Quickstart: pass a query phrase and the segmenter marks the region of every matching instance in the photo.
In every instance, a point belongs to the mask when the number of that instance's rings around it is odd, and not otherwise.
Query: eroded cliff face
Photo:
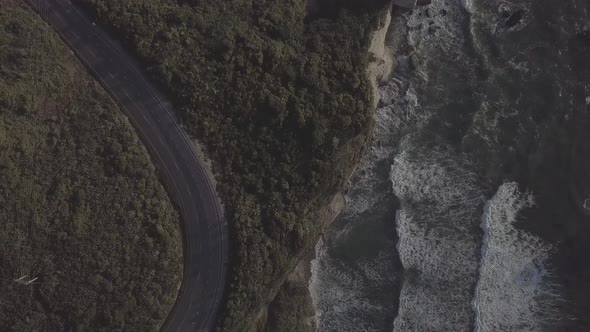
[[[315,312],[308,288],[308,284],[311,277],[310,262],[315,258],[315,246],[312,246],[303,252],[297,265],[294,269],[287,277],[282,286],[281,290],[275,299],[267,306],[262,307],[257,315],[257,331],[262,331],[275,332],[277,327],[266,324],[271,306],[276,313],[293,309],[299,311],[299,315],[298,327],[290,327],[294,330],[299,331],[315,331],[317,324],[315,317]],[[322,207],[318,214],[318,221],[324,229],[328,227],[333,222],[343,209],[346,203],[346,199],[344,194],[339,192],[330,199],[329,203]],[[294,308],[285,309],[285,300],[290,301],[286,306]]]
[[[388,81],[397,64],[392,49],[386,42],[391,26],[392,18],[391,11],[393,5],[389,5],[380,22],[379,29],[373,33],[368,51],[370,60],[367,73],[372,88],[373,102],[373,107],[376,108],[379,101],[379,85]],[[315,246],[305,251],[296,267],[287,278],[282,288],[298,299],[290,299],[296,303],[296,309],[300,312],[299,316],[302,321],[298,322],[297,331],[317,331],[317,321],[313,304],[308,287],[311,276],[310,264],[315,257]],[[331,198],[328,204],[323,207],[319,213],[318,223],[322,224],[324,229],[328,228],[345,207],[346,198],[344,193],[340,192]],[[269,331],[273,328],[265,324],[269,314],[269,306],[282,306],[281,299],[276,298],[270,305],[263,308],[259,311],[257,329],[259,331]],[[311,13],[316,7],[318,0],[308,0],[307,7]],[[282,308],[273,308],[273,310],[282,310]]]
[[[392,48],[386,44],[386,38],[391,25],[391,17],[392,4],[384,17],[380,29],[374,32],[369,49],[370,62],[368,70],[369,79],[372,85],[373,101],[373,105],[376,109],[379,99],[379,84],[387,82],[391,76],[396,64]]]

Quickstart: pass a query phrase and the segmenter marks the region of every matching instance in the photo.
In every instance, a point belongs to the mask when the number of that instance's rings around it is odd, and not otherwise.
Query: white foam
[[[399,257],[407,273],[401,290],[398,315],[394,323],[394,331],[469,331],[472,327],[475,315],[471,303],[479,272],[479,252],[481,245],[481,233],[478,228],[481,212],[484,202],[480,180],[470,169],[462,156],[444,148],[421,150],[413,135],[408,135],[400,145],[399,154],[395,157],[390,176],[394,192],[401,202],[401,208],[396,219],[397,225]],[[465,10],[471,8],[471,1],[439,0],[426,7],[416,9],[406,20],[408,31],[408,43],[415,48],[419,66],[410,83],[420,92],[428,82],[429,75],[422,75],[417,72],[431,73],[431,68],[438,68],[452,61],[460,63],[462,76],[454,72],[444,72],[452,80],[468,76],[478,65],[474,59],[465,56],[464,51],[467,38],[464,34],[464,26],[468,15]],[[436,117],[442,105],[453,102],[442,92],[435,102],[410,103],[395,110],[402,114],[408,107],[416,116],[408,121],[413,132],[419,132],[431,117]]]
[[[377,304],[371,297],[374,292],[370,289],[382,289],[390,286],[393,273],[391,265],[386,263],[391,261],[390,253],[383,253],[372,260],[361,260],[352,266],[330,256],[327,249],[320,241],[316,247],[316,257],[311,264],[312,276],[309,287],[316,312],[316,316],[319,331],[349,332],[364,331],[379,331],[379,325],[374,325],[373,321],[366,317],[385,317],[391,314],[392,307]]]
[[[312,275],[309,287],[316,312],[318,331],[361,331],[382,330],[383,322],[376,322],[374,317],[390,317],[394,315],[394,307],[398,300],[392,297],[389,301],[375,298],[376,289],[383,290],[391,290],[398,282],[399,271],[393,271],[394,250],[385,250],[372,260],[363,259],[345,264],[337,257],[332,257],[330,252],[320,240],[316,247],[316,259],[312,261],[311,268]],[[390,105],[380,108],[376,113],[376,125],[373,135],[373,144],[363,158],[351,180],[352,184],[347,195],[347,205],[338,219],[347,219],[345,225],[334,225],[327,232],[325,236],[330,239],[332,244],[345,242],[357,223],[361,223],[385,200],[389,201],[388,191],[383,188],[383,175],[379,169],[384,162],[389,163],[396,149],[397,143],[409,124],[424,121],[424,114],[415,112],[415,106],[418,102],[416,95],[404,77],[397,77],[398,87],[390,84],[381,88],[382,95],[391,94]]]
[[[387,105],[377,111],[373,145],[364,157],[352,181],[349,204],[339,218],[347,218],[352,225],[383,202],[379,168],[384,163],[391,163],[394,155],[399,152],[390,175],[396,195],[401,199],[403,208],[397,216],[398,247],[404,267],[418,272],[416,280],[403,282],[399,302],[399,313],[395,322],[397,331],[461,331],[469,329],[473,325],[472,291],[477,281],[479,264],[478,253],[481,245],[478,227],[483,201],[477,179],[467,169],[458,156],[452,156],[444,151],[434,151],[427,156],[412,150],[411,136],[399,147],[398,142],[409,132],[418,132],[440,109],[440,105],[450,101],[445,99],[427,104],[421,102],[419,93],[428,81],[429,68],[453,61],[461,62],[463,68],[474,68],[475,61],[465,58],[463,27],[466,14],[458,0],[439,0],[428,6],[414,9],[412,14],[404,17],[402,26],[410,44],[417,50],[414,54],[401,55],[400,67],[394,78],[381,89],[381,103]],[[312,264],[312,278],[310,288],[318,316],[319,331],[361,331],[374,329],[369,320],[383,309],[366,295],[372,291],[362,280],[369,280],[375,285],[397,278],[396,272],[382,267],[392,260],[379,257],[375,262],[356,262],[352,264],[343,264],[327,250],[318,247],[317,257]],[[347,228],[339,229],[332,228],[325,237],[346,239]],[[411,56],[419,60],[418,68],[411,72],[409,61],[402,61]],[[379,317],[391,316],[391,311]]]
[[[557,318],[553,315],[553,305],[557,299],[555,288],[548,280],[549,273],[544,265],[549,255],[551,246],[540,239],[526,232],[518,230],[514,227],[519,211],[533,205],[533,195],[519,193],[516,183],[506,183],[499,188],[496,194],[486,205],[482,218],[481,227],[484,233],[480,274],[473,303],[476,314],[476,331],[540,331],[545,324]]]
[[[473,11],[472,10],[473,3],[472,0],[461,0],[460,2],[464,9],[468,11],[469,12]]]
[[[398,252],[403,266],[406,271],[406,277],[402,286],[398,315],[394,323],[394,331],[468,331],[474,319],[474,313],[470,304],[472,299],[472,290],[478,279],[478,250],[480,246],[480,239],[477,230],[479,210],[482,204],[480,189],[476,178],[460,160],[462,159],[444,150],[431,150],[426,153],[412,148],[412,139],[401,144],[405,150],[396,157],[391,173],[391,180],[395,194],[402,201],[402,208],[397,214]]]

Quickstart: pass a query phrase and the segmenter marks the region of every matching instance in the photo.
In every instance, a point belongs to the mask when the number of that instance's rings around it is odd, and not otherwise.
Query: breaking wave
[[[572,98],[566,88],[570,70],[561,51],[547,50],[543,43],[550,40],[533,29],[549,29],[541,24],[552,15],[543,8],[551,2],[482,0],[438,0],[392,19],[398,22],[397,72],[381,90],[373,143],[352,179],[346,208],[316,247],[316,258],[313,262],[310,289],[317,313],[319,331],[541,331],[558,325],[557,305],[562,287],[556,283],[549,262],[553,252],[550,244],[516,226],[517,222],[534,224],[535,220],[524,219],[523,212],[534,207],[533,193],[521,192],[514,180],[528,169],[526,149],[537,144],[544,131],[546,113],[568,112]],[[574,32],[580,23],[567,23],[562,12],[561,25]],[[559,103],[545,95],[559,93]],[[551,31],[557,36],[566,33]],[[539,20],[541,12],[547,19]]]
[[[312,261],[311,268],[313,277],[310,281],[310,290],[315,308],[319,331],[340,331],[344,332],[369,331],[382,331],[382,327],[387,318],[393,314],[391,306],[386,304],[394,301],[393,297],[379,300],[382,296],[389,297],[388,291],[382,293],[381,289],[391,289],[391,277],[395,276],[395,272],[388,263],[391,253],[382,252],[372,259],[360,259],[351,264],[341,259],[333,257],[328,253],[328,249],[321,240],[317,245],[316,250],[317,257]]]
[[[486,203],[481,221],[481,227],[484,233],[481,257],[482,255],[479,279],[473,303],[476,314],[476,331],[539,331],[558,320],[555,304],[559,299],[557,285],[551,283],[550,273],[545,266],[552,247],[535,236],[514,228],[520,210],[534,206],[533,195],[520,193],[515,183],[506,183],[500,187],[494,197]]]
[[[309,287],[316,312],[318,331],[350,332],[365,331],[381,331],[390,329],[397,311],[397,295],[402,273],[395,249],[396,242],[394,222],[395,214],[395,203],[388,180],[390,161],[395,153],[395,144],[404,122],[391,104],[407,104],[412,97],[411,93],[406,93],[405,97],[397,98],[388,105],[379,109],[376,115],[376,126],[373,139],[375,143],[364,156],[351,181],[351,186],[347,195],[347,205],[341,214],[316,245],[316,257],[311,264],[312,275]],[[405,119],[413,118],[411,114],[406,113]]]
[[[479,268],[479,251],[481,244],[481,234],[477,227],[483,199],[476,176],[465,167],[458,158],[444,151],[417,151],[412,154],[405,151],[396,156],[391,173],[391,179],[395,194],[403,202],[397,216],[397,230],[399,238],[397,249],[406,273],[400,296],[400,304],[398,314],[393,327],[398,331],[471,331],[474,320],[474,313],[471,305],[473,290],[477,281]]]

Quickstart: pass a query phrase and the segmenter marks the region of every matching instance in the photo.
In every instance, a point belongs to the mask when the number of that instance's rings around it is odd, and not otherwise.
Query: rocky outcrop
[[[378,87],[380,83],[388,82],[395,66],[395,61],[392,49],[386,45],[386,39],[391,23],[391,5],[381,23],[381,27],[374,33],[368,50],[371,58],[368,70],[369,79],[372,86],[373,96],[373,105],[376,109],[379,99],[379,91]]]
[[[307,289],[311,276],[311,262],[315,257],[315,246],[307,250],[295,269],[288,277],[288,282],[300,285]],[[321,210],[319,220],[323,225],[326,229],[336,218],[340,214],[346,203],[345,195],[341,193],[337,193],[332,199],[328,205]],[[315,315],[310,316],[305,318],[304,324],[307,331],[311,332],[316,330],[317,326],[317,321]],[[312,307],[311,297],[309,297],[309,303]]]

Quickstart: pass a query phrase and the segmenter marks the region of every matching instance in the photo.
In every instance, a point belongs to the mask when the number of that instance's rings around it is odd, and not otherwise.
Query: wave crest
[[[558,299],[557,286],[551,283],[550,274],[545,265],[551,250],[551,246],[532,234],[516,229],[514,225],[521,210],[533,206],[534,202],[533,196],[519,191],[516,183],[507,183],[500,186],[496,194],[485,206],[481,224],[484,234],[480,275],[474,299],[474,306],[476,313],[476,331],[538,331],[558,318],[554,305]]]
[[[483,202],[481,192],[476,177],[459,157],[443,150],[431,150],[426,153],[416,150],[408,149],[396,156],[391,172],[391,180],[395,194],[401,201],[401,209],[397,214],[398,251],[403,266],[406,271],[400,297],[399,313],[394,323],[395,331],[468,331],[472,329],[475,314],[470,304],[478,275],[481,233],[477,228],[479,216]]]

